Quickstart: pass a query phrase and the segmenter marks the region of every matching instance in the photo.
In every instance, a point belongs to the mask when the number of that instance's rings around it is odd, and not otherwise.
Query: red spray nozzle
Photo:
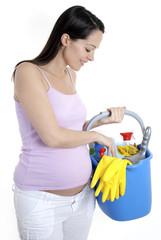
[[[123,140],[126,141],[132,140],[131,139],[131,135],[132,137],[133,132],[124,132],[126,133],[121,133],[119,134],[123,136]]]
[[[100,152],[99,153],[102,159],[102,157],[103,157],[106,150],[103,146],[101,149],[100,147]]]

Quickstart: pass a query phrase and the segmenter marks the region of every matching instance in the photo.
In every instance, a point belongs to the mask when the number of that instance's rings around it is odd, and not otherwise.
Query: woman
[[[103,36],[104,30],[104,25],[97,17],[83,7],[79,6],[75,6],[66,10],[58,19],[44,48],[38,57],[32,60],[24,61],[17,64],[13,75],[14,79],[14,96],[19,127],[23,145],[18,165],[16,167],[14,175],[15,188],[14,191],[14,200],[19,231],[21,239],[38,240],[62,239],[67,240],[83,240],[87,239],[95,206],[94,192],[89,186],[92,170],[87,144],[97,142],[108,147],[109,151],[108,154],[112,153],[115,157],[115,149],[112,139],[94,131],[87,132],[82,130],[85,128],[86,110],[75,89],[76,77],[75,71],[79,71],[84,64],[94,60],[94,52],[99,46]],[[124,116],[125,108],[111,108],[111,117],[103,119],[96,123],[94,127],[115,122],[121,122]]]

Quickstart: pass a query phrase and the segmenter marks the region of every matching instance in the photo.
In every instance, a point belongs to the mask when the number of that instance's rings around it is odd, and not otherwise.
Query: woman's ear
[[[70,36],[68,34],[64,33],[61,37],[61,42],[64,47],[66,47],[70,42]]]

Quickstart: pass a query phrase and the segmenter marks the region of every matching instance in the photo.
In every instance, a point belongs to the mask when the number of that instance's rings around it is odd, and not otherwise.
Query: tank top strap
[[[71,79],[73,85],[75,89],[76,91],[76,89],[72,76],[70,71],[68,67],[66,67],[66,68]]]
[[[35,64],[35,65],[39,70],[47,82],[50,88],[52,88],[50,82],[49,81],[41,69]]]

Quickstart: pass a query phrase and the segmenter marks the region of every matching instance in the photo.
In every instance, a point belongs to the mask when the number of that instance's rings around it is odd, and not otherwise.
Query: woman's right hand
[[[116,151],[113,139],[106,136],[100,133],[98,133],[98,138],[97,142],[102,145],[106,147],[108,147],[108,155],[109,157],[111,153],[113,157],[116,157]]]

